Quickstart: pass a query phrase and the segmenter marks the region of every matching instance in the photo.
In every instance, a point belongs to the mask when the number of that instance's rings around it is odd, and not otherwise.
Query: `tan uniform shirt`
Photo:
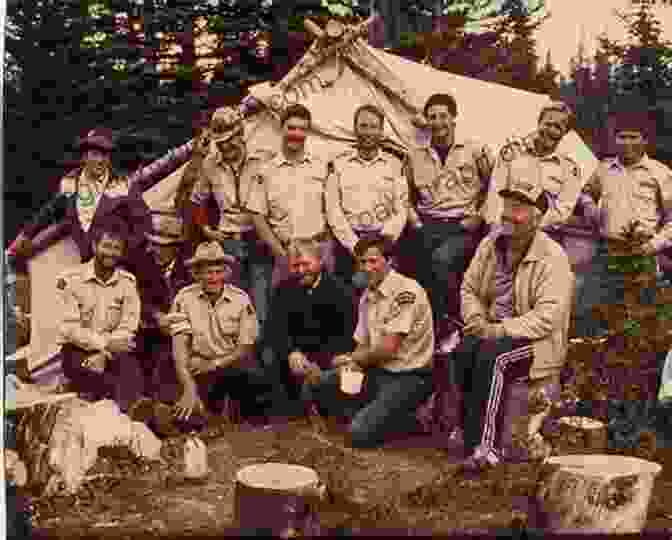
[[[478,215],[483,200],[482,196],[487,193],[489,177],[495,162],[494,156],[490,149],[473,141],[455,142],[448,155],[443,166],[437,152],[429,145],[413,149],[409,155],[409,180],[418,193],[416,208],[420,218],[438,219],[461,218]]]
[[[395,241],[399,238],[408,218],[408,183],[403,173],[404,167],[402,161],[390,154],[380,151],[373,160],[367,161],[359,157],[355,149],[337,157],[333,162],[333,171],[327,179],[326,200],[327,220],[334,235],[344,247],[352,251],[358,240],[358,236],[366,232],[379,232],[386,235]]]
[[[401,371],[429,367],[433,365],[434,335],[432,313],[426,292],[416,281],[391,270],[376,290],[366,290],[360,301],[358,323],[353,337],[358,343],[371,348],[377,348],[383,336],[396,333],[405,335],[396,359],[380,367],[392,371]]]
[[[661,249],[672,244],[672,171],[661,163],[645,155],[640,162],[626,168],[615,158],[602,161],[584,189],[600,202],[599,216],[602,235],[615,240],[622,234],[622,229],[628,226],[632,220],[640,220],[641,229],[654,237],[654,242]]]
[[[513,292],[515,316],[502,321],[506,335],[515,338],[526,338],[533,341],[534,359],[529,376],[534,379],[558,374],[566,359],[569,322],[574,296],[574,277],[567,255],[560,245],[540,230],[535,237],[527,253],[514,271],[514,281]],[[495,248],[496,233],[492,233],[481,242],[465,274],[461,288],[462,316],[466,325],[481,317],[488,321],[494,299],[493,294],[495,289],[492,284],[497,267]]]
[[[257,151],[246,158],[239,175],[231,165],[222,161],[218,153],[210,153],[204,159],[201,172],[192,192],[191,201],[198,205],[205,204],[210,195],[214,196],[220,212],[219,232],[238,233],[252,230],[254,228],[251,216],[245,208],[249,197],[252,185],[258,183],[260,178],[259,173],[264,162],[273,157],[274,153],[267,151]]]
[[[101,281],[94,273],[94,259],[64,273],[57,279],[57,287],[62,293],[65,309],[60,327],[60,342],[72,344],[91,352],[105,349],[109,337],[130,338],[138,329],[140,318],[140,300],[136,285],[136,279],[131,273],[118,268],[106,283]]]
[[[171,336],[186,332],[192,336],[190,361],[192,366],[203,363],[211,367],[226,363],[227,359],[233,354],[238,345],[254,345],[258,334],[258,324],[256,314],[249,297],[244,291],[234,286],[227,284],[214,306],[210,302],[201,285],[197,283],[181,289],[176,296],[171,309],[171,314],[185,314],[180,318],[173,318],[171,329]]]
[[[541,167],[543,188],[551,195],[551,204],[541,223],[542,228],[549,226],[557,226],[565,224],[572,215],[583,184],[580,168],[576,162],[568,155],[559,153],[553,153],[547,156],[537,158]],[[498,192],[505,188],[507,179],[506,162],[526,152],[518,145],[508,145],[501,150],[497,165],[493,173],[490,187],[482,213],[485,221],[491,224],[500,222],[503,206],[503,202]]]
[[[263,167],[258,180],[252,187],[246,208],[267,218],[273,231],[283,243],[296,239],[312,238],[325,233],[327,229],[325,210],[325,202],[326,162],[307,151],[302,159],[296,162],[288,161],[281,152]]]

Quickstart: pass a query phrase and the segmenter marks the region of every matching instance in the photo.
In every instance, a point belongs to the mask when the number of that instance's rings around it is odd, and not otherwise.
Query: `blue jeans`
[[[432,391],[432,381],[431,370],[416,370],[400,373],[394,372],[380,368],[369,368],[366,372],[364,387],[359,396],[346,398],[340,390],[340,377],[338,368],[323,372],[317,384],[305,384],[302,390],[302,399],[307,402],[313,401],[329,415],[351,417],[350,431],[353,447],[369,448],[381,445],[388,434],[401,432],[411,427],[415,421],[415,413],[418,406],[429,397]]]
[[[220,243],[225,253],[235,256],[239,262],[238,285],[249,294],[255,307],[259,324],[259,339],[262,335],[269,308],[273,267],[273,257],[264,246],[253,240],[238,240],[230,239]]]
[[[464,274],[471,260],[482,237],[481,231],[467,231],[460,223],[426,223],[417,233],[417,240],[415,248],[416,256],[416,272],[417,280],[427,292],[432,306],[435,322],[439,321],[445,316],[460,318],[460,288]]]

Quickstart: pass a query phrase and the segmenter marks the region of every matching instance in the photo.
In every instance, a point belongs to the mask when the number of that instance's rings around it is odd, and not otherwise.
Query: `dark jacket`
[[[167,279],[152,256],[148,252],[143,260],[142,268],[136,277],[141,301],[141,327],[147,329],[156,329],[159,328],[152,314],[158,311],[166,313],[170,310],[173,300],[180,289],[192,283],[192,278],[184,263],[185,258],[184,253],[178,252],[175,264]]]
[[[142,253],[145,243],[145,234],[151,231],[151,223],[150,210],[138,192],[131,189],[129,195],[114,197],[103,194],[100,199],[91,227],[86,232],[82,228],[77,214],[76,203],[77,194],[61,193],[55,197],[43,207],[25,230],[26,234],[31,238],[35,237],[40,231],[54,224],[64,220],[68,225],[68,231],[79,250],[84,263],[92,257],[91,232],[96,228],[96,224],[102,221],[111,215],[118,214],[129,225],[129,236],[127,245],[128,253],[128,269],[135,275],[140,267],[134,263]]]
[[[356,307],[353,290],[338,278],[323,271],[320,283],[311,293],[291,278],[279,284],[271,301],[270,318],[267,327],[267,344],[279,354],[284,355],[296,349],[304,353],[321,353],[331,356],[352,351],[355,344],[353,338],[356,322]]]

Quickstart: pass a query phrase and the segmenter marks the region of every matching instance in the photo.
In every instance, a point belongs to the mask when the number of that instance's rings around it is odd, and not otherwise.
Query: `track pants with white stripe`
[[[495,449],[497,430],[501,422],[503,399],[507,386],[517,379],[528,376],[533,359],[533,350],[530,340],[507,337],[495,340],[486,340],[472,336],[466,336],[452,354],[451,360],[454,364],[455,383],[463,390],[463,406],[461,411],[465,450],[470,453],[478,446],[490,449]]]

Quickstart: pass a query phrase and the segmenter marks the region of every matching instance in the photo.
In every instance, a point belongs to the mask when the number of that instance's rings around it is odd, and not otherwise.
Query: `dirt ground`
[[[535,488],[536,470],[531,464],[501,466],[475,480],[469,480],[455,474],[457,455],[428,436],[418,436],[391,443],[379,450],[353,450],[344,445],[344,435],[332,425],[327,432],[318,432],[307,420],[298,420],[289,424],[237,429],[227,426],[207,442],[211,472],[205,483],[180,480],[178,440],[164,445],[165,464],[139,462],[130,456],[111,451],[100,457],[88,481],[78,495],[32,499],[33,531],[55,538],[157,538],[169,536],[223,534],[233,526],[234,475],[242,466],[267,461],[294,463],[314,468],[328,488],[329,496],[320,513],[320,523],[325,534],[345,529],[353,533],[385,529],[418,534],[445,534],[453,532],[480,532],[530,526],[527,503]],[[664,464],[664,470],[657,479],[649,509],[647,531],[672,531],[672,451],[660,450],[655,460]]]

